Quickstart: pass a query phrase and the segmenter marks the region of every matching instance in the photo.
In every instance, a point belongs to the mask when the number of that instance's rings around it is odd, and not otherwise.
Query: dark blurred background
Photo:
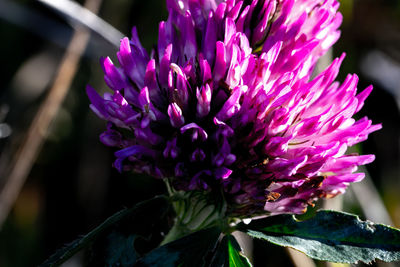
[[[85,93],[85,85],[89,84],[101,91],[107,91],[99,61],[99,56],[109,56],[115,60],[116,47],[99,34],[93,33],[81,57],[65,98],[57,109],[56,116],[49,128],[39,129],[36,135],[44,141],[34,160],[16,200],[10,207],[10,211],[5,220],[0,221],[0,266],[36,266],[58,248],[87,232],[118,210],[165,191],[163,183],[146,177],[130,174],[120,174],[111,167],[114,152],[100,143],[97,136],[105,129],[105,122],[97,118],[88,108],[89,102]],[[347,56],[342,66],[339,80],[343,80],[347,73],[357,73],[360,77],[359,89],[363,89],[372,83],[375,89],[358,116],[367,116],[377,123],[383,123],[383,129],[371,135],[367,141],[354,149],[365,154],[376,154],[375,162],[367,166],[368,177],[362,182],[351,187],[346,195],[332,202],[339,209],[354,212],[365,218],[400,227],[400,4],[399,0],[341,0],[341,11],[344,16],[342,35],[330,55],[337,56],[345,51]],[[29,133],[33,119],[44,104],[49,92],[54,85],[61,64],[77,24],[37,1],[21,0],[0,0],[1,69],[0,76],[0,192],[4,192],[12,169],[19,170],[18,157],[25,156],[19,152]],[[164,0],[103,0],[97,15],[125,35],[130,36],[131,26],[136,25],[143,45],[149,50],[156,42],[159,21],[167,19]],[[289,254],[283,249],[255,242],[253,246],[253,260],[256,266],[309,266],[305,263],[293,264]],[[65,266],[82,266],[81,254],[67,262]],[[377,264],[381,266],[400,266],[395,264]],[[316,262],[316,266],[324,266],[322,262]],[[351,266],[347,265],[330,264],[334,266]]]

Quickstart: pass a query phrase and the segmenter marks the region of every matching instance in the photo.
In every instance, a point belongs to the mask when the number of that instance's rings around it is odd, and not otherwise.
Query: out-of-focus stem
[[[90,8],[84,8],[74,1],[68,0],[37,0],[43,3],[62,13],[63,15],[84,27],[87,28],[101,36],[111,44],[119,48],[120,42],[124,35],[105,21],[96,15],[97,11]]]
[[[292,260],[293,266],[298,267],[316,267],[316,266],[313,260],[304,254],[300,252],[290,248],[286,248],[286,251]]]
[[[363,181],[359,183],[352,184],[350,188],[354,193],[363,212],[366,218],[376,223],[380,223],[394,226],[393,225],[393,222],[379,194],[373,183],[373,182],[367,170],[364,166],[360,166],[360,171],[365,173],[365,177]]]
[[[366,218],[367,219],[376,223],[380,223],[390,225],[394,225],[392,220],[387,209],[380,196],[367,170],[364,166],[360,166],[360,171],[365,173],[365,177],[362,182],[353,184],[350,187],[354,194]],[[377,262],[377,266],[382,267],[393,267],[397,265],[395,263]]]
[[[65,97],[77,71],[79,61],[87,45],[90,35],[88,30],[81,28],[77,28],[64,55],[53,84],[46,98],[40,107],[30,126],[26,137],[22,144],[15,155],[14,159],[8,172],[8,177],[5,184],[0,193],[0,227],[2,226],[19,194],[39,153],[44,142],[50,125],[57,113]],[[86,0],[85,7],[95,13],[99,10],[101,0]]]

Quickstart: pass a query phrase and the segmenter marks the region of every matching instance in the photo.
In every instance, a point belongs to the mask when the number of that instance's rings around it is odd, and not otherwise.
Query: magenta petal
[[[326,172],[331,172],[340,174],[345,173],[353,172],[357,170],[357,166],[368,164],[375,160],[375,156],[373,155],[364,155],[360,156],[345,156],[338,158],[334,158],[328,161],[325,165],[321,171]]]
[[[198,117],[202,118],[202,117],[206,116],[210,112],[210,108],[212,93],[210,86],[207,83],[206,85],[201,87],[201,88],[196,90],[197,104],[196,110],[197,112]]]
[[[149,92],[147,87],[144,87],[140,92],[138,99],[140,106],[144,109],[147,105],[147,109],[150,102]]]
[[[263,40],[267,34],[268,30],[267,28],[269,20],[270,20],[270,15],[274,8],[275,2],[276,1],[265,1],[265,3],[269,2],[268,5],[267,9],[263,12],[263,16],[262,16],[261,20],[255,28],[253,33],[252,42],[254,44],[256,44],[262,41],[264,41]]]
[[[231,175],[233,171],[225,167],[221,167],[221,168],[216,169],[214,173],[214,174],[217,179],[225,179],[229,178],[230,174]]]
[[[160,70],[158,75],[160,84],[164,86],[166,86],[168,83],[168,79],[169,67],[171,63],[172,45],[173,44],[169,44],[166,48],[161,59],[160,64]]]
[[[144,80],[144,85],[148,87],[150,91],[156,91],[158,88],[156,73],[156,64],[154,59],[153,59],[149,61],[147,66],[145,75]]]
[[[185,107],[187,106],[189,97],[188,92],[188,82],[186,76],[180,67],[174,63],[171,63],[170,67],[174,72],[176,76],[174,89],[175,91],[175,100],[178,101],[181,106]]]
[[[212,79],[211,69],[209,64],[207,60],[200,60],[199,65],[200,63],[201,76],[203,83],[204,85]]]
[[[240,87],[235,89],[233,93],[225,103],[221,109],[218,113],[216,117],[221,121],[225,121],[230,118],[240,109],[240,105],[239,100],[241,96],[243,91],[245,86],[244,87]]]
[[[117,159],[115,162],[115,165],[117,169],[121,172],[123,167],[122,162],[125,159],[131,156],[137,156],[141,157],[144,156],[148,156],[152,158],[154,158],[156,155],[155,151],[152,150],[148,148],[142,146],[134,145],[115,152],[115,157],[116,155]]]
[[[126,79],[123,74],[121,70],[114,66],[110,58],[108,57],[106,58],[101,58],[100,61],[101,64],[105,75],[104,76],[105,81],[109,87],[115,90],[120,90],[126,87],[127,83]]]
[[[282,155],[286,152],[288,148],[288,144],[290,139],[290,137],[281,137],[277,136],[269,139],[268,143],[265,145],[264,150],[267,153],[272,156],[277,157],[281,156]]]
[[[341,190],[348,186],[349,183],[358,182],[362,180],[365,176],[365,174],[363,173],[355,173],[353,174],[348,174],[333,176],[328,176],[328,178],[324,180],[323,187],[323,188],[329,192],[335,193],[336,190]],[[343,185],[343,188],[341,188],[341,185]]]
[[[229,12],[227,16],[228,17],[232,19],[234,21],[236,20],[240,13],[241,7],[242,9],[243,1],[239,1]]]
[[[177,157],[179,153],[179,149],[177,146],[177,138],[173,138],[172,140],[168,141],[167,142],[166,147],[163,152],[163,156],[166,158],[170,157],[173,159],[177,158]]]
[[[213,12],[210,12],[209,18],[207,22],[207,26],[204,39],[202,41],[202,51],[206,59],[209,63],[209,64],[213,64],[214,63],[215,53],[217,38],[217,26],[215,21]]]
[[[247,17],[247,15],[250,9],[250,6],[246,6],[240,14],[239,17],[236,21],[236,25],[237,31],[242,32],[243,32],[249,37],[247,33],[245,32],[244,31],[244,24]],[[257,1],[252,1],[255,2]]]
[[[132,49],[135,49],[135,54],[134,54],[136,61],[140,61],[136,63],[140,63],[145,66],[145,65],[149,59],[150,59],[146,50],[142,46],[139,39],[136,27],[133,27],[131,32],[132,36],[130,42]]]
[[[303,166],[307,161],[308,157],[307,156],[303,156],[298,158],[293,159],[277,158],[269,162],[267,166],[267,170],[273,171],[278,174],[281,176],[276,178],[279,178],[277,179],[286,177],[291,176],[296,173],[299,168]]]
[[[208,138],[208,135],[206,131],[196,124],[195,123],[191,123],[182,127],[180,130],[182,134],[189,130],[191,130],[192,134],[192,141],[199,140],[197,139],[204,141]]]
[[[117,54],[118,59],[123,69],[129,78],[139,87],[143,87],[143,80],[145,72],[145,68],[148,60],[145,56],[141,55],[140,52],[138,53],[139,48],[131,45],[131,43],[128,38],[124,37],[121,41],[120,51]],[[132,50],[133,47],[133,52]]]
[[[363,107],[364,103],[364,102],[371,92],[372,92],[373,86],[371,85],[369,86],[356,96],[357,100],[358,100],[358,104],[355,112],[358,112]]]
[[[122,135],[118,131],[111,129],[112,124],[108,122],[107,129],[108,127],[107,131],[106,131],[100,135],[100,141],[104,144],[108,146],[114,147],[118,147],[121,146],[122,142]]]
[[[136,65],[133,59],[131,54],[131,50],[129,41],[130,40],[126,37],[121,40],[121,43],[120,50],[117,54],[119,61],[121,65],[124,69],[127,74],[132,80],[136,80],[135,77],[135,65]]]
[[[186,40],[183,53],[187,58],[188,59],[193,59],[196,57],[197,51],[197,44],[196,39],[194,26],[192,22],[192,18],[189,11],[188,10],[185,16],[186,22],[185,24],[186,26],[184,30]]]
[[[213,74],[214,80],[215,81],[218,83],[225,75],[226,71],[226,67],[227,61],[225,57],[225,44],[219,41],[216,44],[216,54],[214,70]]]
[[[184,123],[184,118],[182,114],[182,111],[179,106],[175,103],[171,103],[168,107],[168,113],[170,120],[171,125],[176,128],[177,128],[181,127]]]
[[[90,106],[93,111],[100,117],[107,119],[108,115],[105,104],[104,103],[104,99],[100,97],[96,91],[89,85],[87,85],[86,88],[86,92],[88,96],[91,103],[92,103]]]

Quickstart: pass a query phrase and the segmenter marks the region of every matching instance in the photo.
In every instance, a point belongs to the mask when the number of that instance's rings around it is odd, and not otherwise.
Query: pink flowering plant
[[[374,124],[366,117],[357,120],[352,117],[361,109],[373,86],[357,90],[358,75],[349,74],[342,83],[335,81],[345,55],[335,59],[322,73],[313,73],[317,62],[339,38],[342,16],[338,11],[339,3],[335,0],[256,0],[250,1],[224,0],[167,0],[168,20],[160,22],[158,43],[150,53],[140,43],[135,27],[130,38],[123,38],[117,55],[118,64],[107,57],[100,60],[105,80],[111,91],[101,96],[88,84],[87,91],[93,112],[107,123],[107,127],[100,137],[101,142],[115,150],[115,159],[113,166],[121,172],[143,173],[165,181],[170,195],[157,197],[116,214],[90,233],[51,257],[45,264],[59,264],[86,244],[108,234],[110,247],[104,261],[106,266],[251,266],[231,232],[238,230],[278,245],[295,248],[314,259],[345,263],[400,260],[400,231],[387,226],[360,221],[355,215],[333,211],[317,211],[310,219],[300,220],[294,215],[302,214],[319,199],[332,197],[344,193],[349,184],[363,180],[365,173],[356,173],[357,167],[372,162],[375,155],[346,154],[347,148],[367,139],[369,134],[381,128],[381,124]],[[139,236],[135,229],[116,238],[115,225],[138,220],[150,224],[170,215],[173,209],[173,225],[158,248],[143,254],[137,251],[134,245]],[[152,216],[143,215],[150,209],[155,209]]]

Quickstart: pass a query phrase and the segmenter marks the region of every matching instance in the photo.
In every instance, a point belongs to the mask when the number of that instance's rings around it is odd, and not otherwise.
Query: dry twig
[[[50,125],[57,113],[66,95],[76,73],[78,68],[79,61],[87,45],[91,33],[86,29],[79,27],[75,31],[73,36],[65,53],[52,86],[46,98],[41,105],[36,115],[31,124],[26,137],[16,154],[13,161],[5,184],[0,193],[0,227],[2,226],[19,194],[36,159],[44,142]],[[85,7],[94,13],[98,12],[102,0],[86,0]]]

